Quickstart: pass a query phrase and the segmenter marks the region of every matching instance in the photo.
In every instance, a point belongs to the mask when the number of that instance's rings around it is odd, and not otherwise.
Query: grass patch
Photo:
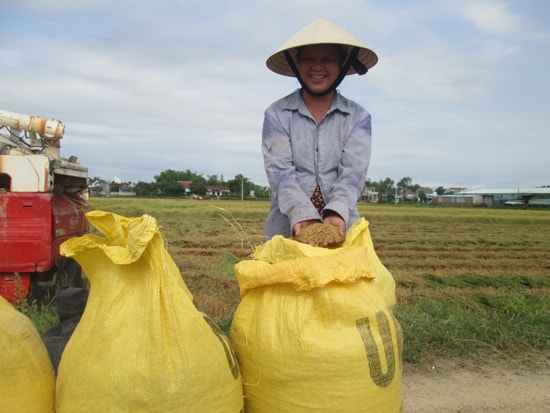
[[[439,276],[432,274],[423,274],[422,278],[426,287],[437,288],[449,288],[453,287],[458,288],[483,288],[487,287],[517,289],[518,288],[530,288],[543,286],[547,282],[535,280],[528,276],[524,275],[504,275],[497,277],[485,275],[476,275],[472,274],[458,275],[447,277]],[[401,284],[406,286],[406,283]]]
[[[228,318],[226,318],[219,320],[216,321],[216,323],[222,332],[227,336],[229,336],[230,329],[232,322],[232,317]]]
[[[476,294],[473,300],[461,296],[449,294],[437,297],[420,297],[413,304],[401,305],[395,309],[395,315],[403,327],[405,342],[403,354],[404,361],[414,363],[437,357],[451,358],[458,357],[478,358],[483,357],[503,357],[514,358],[530,352],[548,352],[550,348],[550,305],[548,297],[531,296],[515,291],[509,291],[500,295]]]
[[[44,334],[48,330],[58,324],[60,321],[58,316],[56,307],[52,304],[44,304],[40,305],[35,301],[24,300],[20,305],[16,307],[18,311],[27,316],[34,325],[40,335]]]
[[[233,279],[236,279],[234,268],[235,264],[242,260],[235,255],[230,252],[224,251],[220,268],[220,275]]]

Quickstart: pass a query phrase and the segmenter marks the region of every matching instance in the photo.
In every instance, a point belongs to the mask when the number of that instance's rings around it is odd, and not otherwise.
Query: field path
[[[408,373],[406,366],[403,376],[404,413],[437,413],[498,412],[502,413],[511,412],[534,413],[550,411],[550,369],[539,369],[517,368],[504,365],[472,366],[461,366],[456,363],[448,362],[443,362],[423,371]]]

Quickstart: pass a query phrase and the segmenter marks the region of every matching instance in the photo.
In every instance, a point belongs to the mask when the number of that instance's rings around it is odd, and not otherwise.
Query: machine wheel
[[[54,278],[56,269],[54,267],[47,272],[35,273],[31,273],[31,286],[29,295],[27,298],[30,302],[38,304],[39,306],[51,303],[55,294],[55,285]]]
[[[57,289],[63,288],[72,287],[82,288],[86,286],[80,265],[76,261],[71,258],[63,258],[58,264],[57,274],[55,280],[55,285]]]
[[[75,260],[63,257],[46,273],[35,273],[31,274],[31,287],[29,299],[32,301],[36,301],[39,305],[51,303],[55,296],[57,290],[70,287],[83,288],[87,287],[87,283],[85,282],[81,268]]]

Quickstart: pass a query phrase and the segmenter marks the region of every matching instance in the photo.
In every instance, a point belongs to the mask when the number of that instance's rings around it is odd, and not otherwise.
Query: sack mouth
[[[117,214],[98,210],[87,212],[86,217],[90,224],[98,230],[104,237],[92,234],[86,234],[80,237],[74,237],[61,244],[60,253],[64,256],[74,258],[78,261],[78,256],[84,253],[97,250],[101,250],[110,260],[117,264],[129,264],[138,260],[152,240],[159,232],[159,228],[155,218],[146,214],[139,217],[128,218]]]
[[[368,247],[349,247],[332,250],[302,244],[314,254],[307,256],[299,256],[291,251],[286,255],[286,260],[271,263],[266,261],[248,260],[239,262],[235,266],[235,272],[239,283],[241,298],[251,289],[279,284],[287,284],[297,291],[308,291],[324,287],[331,283],[337,282],[345,284],[352,284],[361,279],[374,280],[376,276],[376,271],[370,263],[368,257]],[[286,240],[288,242],[300,244],[296,241]],[[277,236],[268,242],[277,241]],[[280,248],[280,244],[274,248]]]

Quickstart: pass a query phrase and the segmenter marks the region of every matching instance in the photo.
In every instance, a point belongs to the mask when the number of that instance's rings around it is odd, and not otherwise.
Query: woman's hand
[[[340,240],[332,240],[324,243],[320,246],[327,247],[336,247],[340,245],[344,241],[346,232],[346,224],[344,220],[341,216],[334,212],[328,211],[323,219],[323,223],[334,226],[338,229],[338,232],[340,236]]]
[[[308,220],[299,222],[295,224],[293,228],[294,236],[297,241],[318,247],[338,247],[344,240],[346,230],[346,226],[345,222],[338,214],[334,213],[328,213],[330,214],[323,219],[323,223],[327,225],[332,225],[338,229],[339,239],[332,239],[318,243],[307,240],[301,237],[301,233],[303,229],[311,225],[320,223],[320,220]]]
[[[323,223],[335,226],[338,228],[339,234],[343,239],[345,237],[346,229],[346,224],[343,218],[339,215],[335,213],[331,213],[324,216]]]
[[[295,224],[293,228],[293,231],[295,239],[300,242],[308,244],[313,245],[308,242],[300,237],[301,231],[306,227],[313,224],[319,223],[322,221],[316,220],[305,220],[307,221],[302,221]]]

